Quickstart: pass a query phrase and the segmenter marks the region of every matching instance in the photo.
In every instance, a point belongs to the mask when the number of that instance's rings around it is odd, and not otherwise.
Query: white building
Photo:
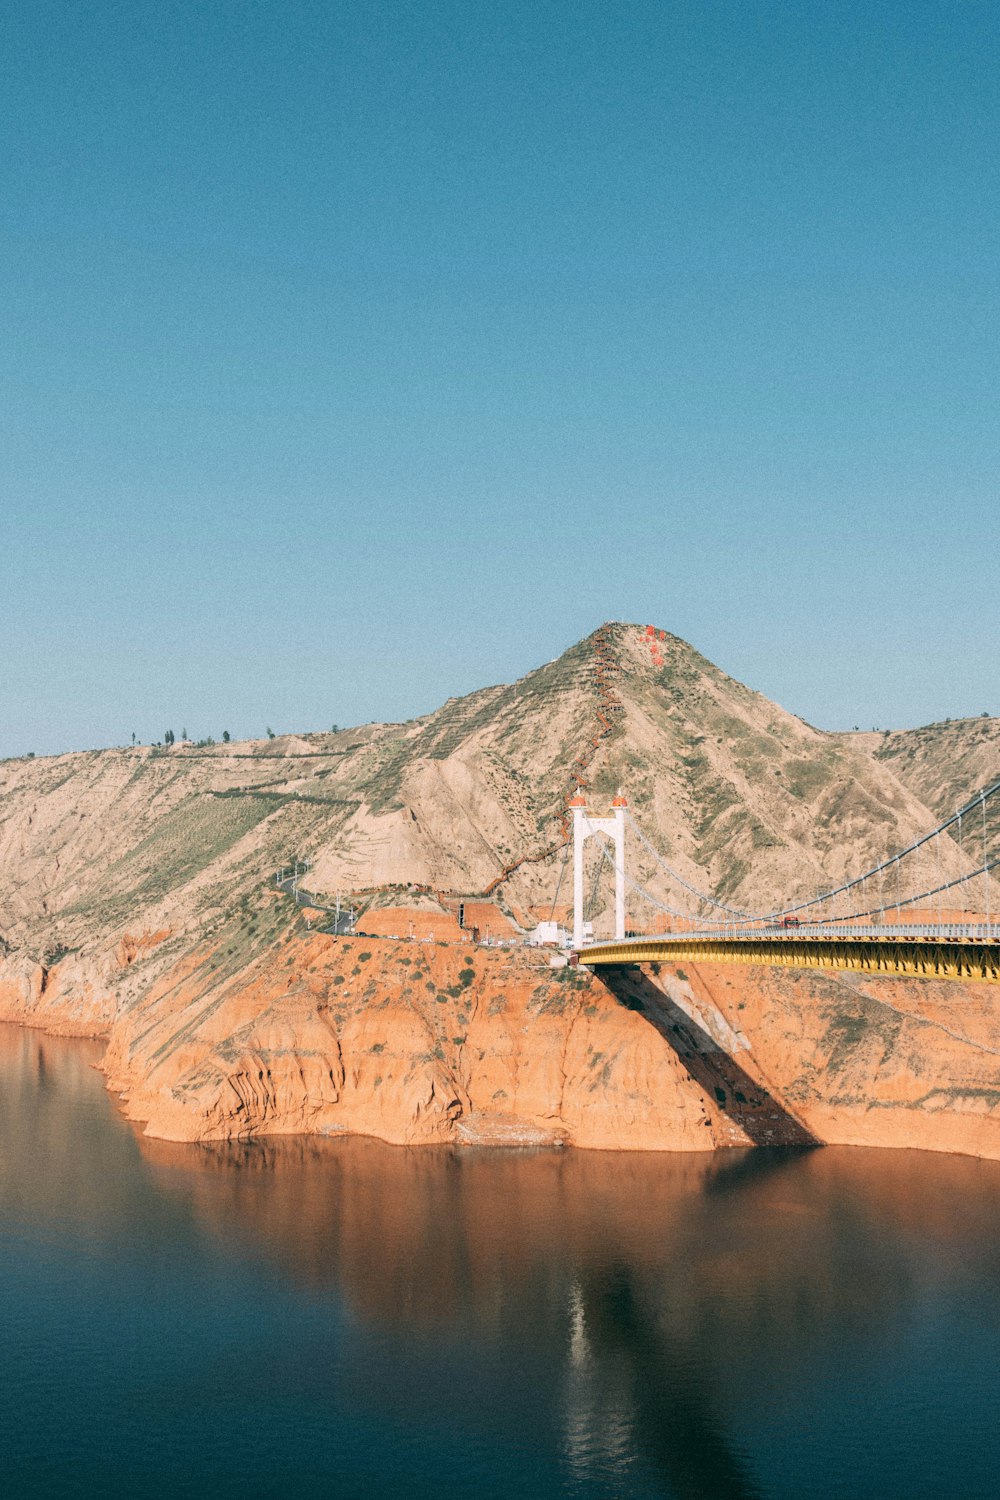
[[[565,948],[570,946],[570,935],[567,929],[555,921],[544,921],[539,923],[530,936],[530,943],[535,946],[553,946]],[[592,936],[592,924],[585,924],[589,931],[587,936]]]

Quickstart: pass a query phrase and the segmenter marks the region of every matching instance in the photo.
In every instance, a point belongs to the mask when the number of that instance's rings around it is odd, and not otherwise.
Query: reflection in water
[[[1000,1166],[968,1159],[873,1151],[751,1152],[681,1155],[389,1148],[371,1140],[290,1138],[236,1146],[185,1147],[139,1137],[111,1111],[88,1047],[0,1029],[0,1232],[59,1228],[84,1243],[140,1247],[144,1276],[152,1259],[168,1263],[182,1303],[215,1266],[239,1284],[278,1399],[293,1402],[299,1428],[306,1410],[356,1439],[359,1482],[369,1494],[461,1493],[674,1496],[686,1500],[815,1494],[991,1494],[996,1439],[975,1414],[996,1397],[1000,1328]],[[219,1358],[211,1300],[205,1299],[204,1357]],[[311,1430],[302,1430],[297,1452],[310,1453]]]

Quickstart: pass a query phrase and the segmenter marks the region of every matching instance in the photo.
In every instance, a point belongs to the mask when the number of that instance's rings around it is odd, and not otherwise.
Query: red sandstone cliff
[[[459,945],[297,934],[220,985],[214,984],[211,952],[195,953],[159,978],[145,1001],[114,1024],[106,1061],[109,1085],[122,1093],[126,1110],[157,1137],[206,1140],[264,1134],[356,1132],[396,1142],[560,1142],[588,1147],[684,1150],[726,1145],[821,1142],[917,1146],[1000,1157],[1000,1031],[991,987],[719,966],[664,966],[659,973],[620,970],[605,982],[584,972],[549,968],[534,954]]]

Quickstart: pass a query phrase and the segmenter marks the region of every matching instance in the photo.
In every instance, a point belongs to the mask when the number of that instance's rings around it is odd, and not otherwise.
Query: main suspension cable
[[[727,906],[716,898],[706,894],[687,882],[658,852],[627,810],[626,815],[629,824],[653,858],[668,875],[698,900],[740,918],[748,918],[753,914]]]

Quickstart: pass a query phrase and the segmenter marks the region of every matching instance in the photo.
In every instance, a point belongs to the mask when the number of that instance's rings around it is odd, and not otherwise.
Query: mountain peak
[[[607,621],[555,658],[514,683],[483,688],[412,722],[264,744],[161,751],[110,751],[92,756],[0,764],[0,792],[8,815],[0,831],[0,870],[20,872],[0,885],[0,929],[43,921],[64,947],[86,944],[89,933],[140,919],[152,929],[191,922],[194,913],[231,900],[251,874],[299,856],[310,858],[313,889],[342,895],[421,886],[423,893],[489,894],[521,912],[550,908],[564,881],[570,803],[577,795],[602,812],[621,789],[645,838],[691,884],[748,909],[775,906],[875,864],[890,844],[910,840],[938,821],[928,803],[955,794],[942,757],[982,780],[996,764],[1000,727],[994,719],[880,739],[873,745],[822,733],[732,678],[663,626]],[[666,892],[661,872],[646,847],[632,840],[629,871],[654,894]],[[600,864],[587,866],[599,925],[607,906]],[[18,853],[28,819],[34,831],[30,869]],[[106,856],[96,866],[85,853],[99,844]],[[652,913],[636,909],[630,920],[642,926]]]

